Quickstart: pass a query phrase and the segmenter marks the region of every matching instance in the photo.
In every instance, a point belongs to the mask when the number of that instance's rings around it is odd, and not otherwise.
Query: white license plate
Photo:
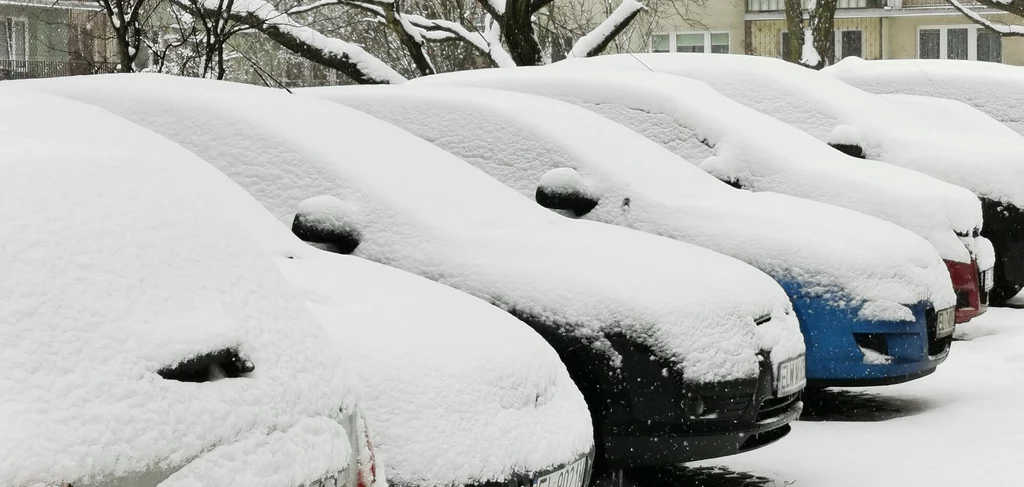
[[[955,327],[955,315],[954,308],[949,308],[938,311],[936,337],[941,338],[948,336],[954,333]]]
[[[778,372],[776,378],[776,385],[777,397],[781,397],[789,395],[799,391],[806,385],[806,372],[805,357],[801,356],[781,363],[778,368]]]
[[[983,284],[985,291],[990,291],[994,286],[994,274],[993,269],[990,269],[983,271],[981,280]]]
[[[584,487],[583,483],[586,479],[588,457],[583,457],[577,461],[561,469],[533,480],[533,486],[538,487]]]

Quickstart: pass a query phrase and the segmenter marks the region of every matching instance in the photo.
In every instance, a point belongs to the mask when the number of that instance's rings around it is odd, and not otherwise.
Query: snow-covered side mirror
[[[555,210],[562,210],[569,211],[577,217],[585,215],[598,205],[599,199],[590,192],[582,177],[576,170],[569,168],[557,168],[549,171],[542,176],[538,185],[535,196],[537,203],[544,207]]]
[[[832,147],[850,156],[862,159],[866,159],[866,154],[861,144],[861,140],[859,132],[853,127],[844,124],[836,127],[831,131],[828,137],[828,144]]]
[[[302,240],[310,243],[327,245],[326,250],[347,255],[358,247],[362,236],[356,225],[356,208],[334,197],[325,195],[310,198],[301,202],[294,218],[292,228],[293,233]]]

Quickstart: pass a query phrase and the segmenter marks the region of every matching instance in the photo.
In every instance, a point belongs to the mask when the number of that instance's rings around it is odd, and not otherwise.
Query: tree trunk
[[[816,0],[814,8],[811,14],[812,23],[811,26],[815,42],[814,47],[822,61],[814,68],[819,69],[835,63],[835,47],[834,20],[837,7],[837,0]]]
[[[785,0],[785,10],[788,39],[788,52],[783,52],[785,60],[794,63],[799,63],[801,56],[804,37],[803,18],[801,7],[801,0]]]
[[[499,21],[504,39],[508,47],[509,54],[518,66],[537,66],[543,64],[542,51],[533,29],[531,2],[527,0],[506,0],[505,11]]]

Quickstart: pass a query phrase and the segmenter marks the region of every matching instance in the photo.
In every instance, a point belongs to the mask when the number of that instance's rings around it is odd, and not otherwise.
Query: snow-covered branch
[[[1024,36],[1024,26],[1020,25],[1013,25],[990,20],[983,17],[979,14],[969,9],[957,0],[947,0],[952,6],[975,23],[980,25],[991,31],[995,32],[1003,36]],[[998,2],[998,3],[1009,6],[1010,2]],[[1009,11],[1007,8],[995,7]]]
[[[362,47],[339,39],[326,36],[310,27],[301,25],[295,22],[287,15],[278,11],[263,0],[235,0],[231,10],[223,13],[230,20],[247,26],[259,31],[283,47],[304,58],[343,73],[358,83],[367,84],[384,84],[405,82],[405,78],[379,59],[366,52]],[[199,7],[216,11],[218,4],[217,0],[205,0]],[[184,3],[184,8],[193,8],[188,3]]]
[[[599,54],[604,51],[607,47],[633,20],[639,13],[645,9],[644,5],[636,0],[622,0],[619,6],[613,11],[609,17],[588,34],[582,37],[574,44],[567,57],[591,57]]]
[[[487,20],[484,33],[471,31],[459,23],[440,19],[427,19],[421,16],[408,14],[403,17],[408,20],[410,24],[422,30],[424,35],[431,40],[445,40],[456,38],[472,46],[482,54],[489,57],[498,67],[515,67],[516,64],[501,43],[499,25],[492,19]],[[442,37],[437,37],[437,33],[443,33]]]

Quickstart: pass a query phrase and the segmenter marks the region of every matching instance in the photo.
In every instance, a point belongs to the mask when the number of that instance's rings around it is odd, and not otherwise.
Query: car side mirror
[[[334,197],[325,195],[310,198],[301,202],[293,220],[292,229],[293,233],[303,241],[314,244],[322,244],[330,251],[343,254],[350,254],[357,248],[361,240],[362,236],[356,225],[356,208]]]
[[[828,137],[828,145],[849,156],[862,159],[866,159],[866,154],[861,144],[861,138],[859,132],[853,127],[844,124],[836,127],[831,131]]]
[[[600,199],[592,194],[582,177],[576,170],[569,168],[557,168],[549,171],[542,176],[538,185],[535,196],[536,202],[542,206],[554,210],[562,210],[571,212],[576,217],[584,216],[596,207]]]

